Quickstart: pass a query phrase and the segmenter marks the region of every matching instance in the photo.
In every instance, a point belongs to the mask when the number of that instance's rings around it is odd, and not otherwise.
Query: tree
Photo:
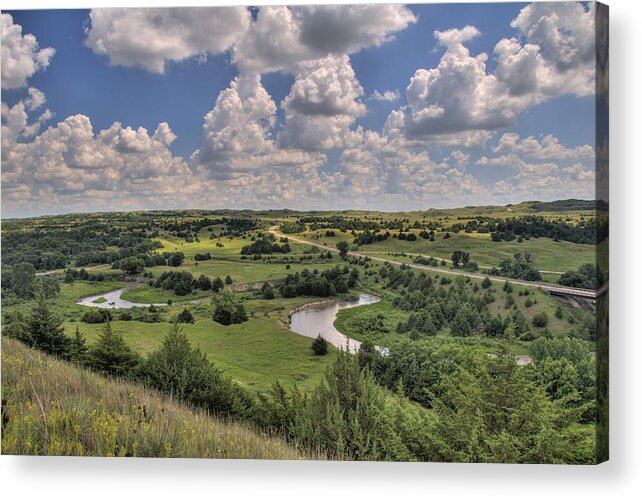
[[[214,298],[215,306],[213,317],[213,320],[224,325],[239,324],[248,320],[246,311],[242,303],[238,303],[231,292],[225,292]]]
[[[11,338],[18,340],[29,346],[33,346],[33,339],[25,318],[20,310],[7,314],[4,318],[4,326],[2,330],[2,335]]]
[[[220,372],[198,348],[192,347],[188,338],[178,323],[173,322],[159,349],[151,353],[141,367],[141,373],[154,388],[173,395],[189,404],[202,407],[213,413],[243,415],[248,409],[250,405],[250,398],[242,389],[227,378],[223,377]]]
[[[262,297],[267,300],[269,300],[274,299],[275,295],[274,289],[272,285],[270,283],[266,282],[262,285],[261,291]]]
[[[491,287],[492,285],[492,284],[491,280],[487,277],[485,277],[482,282],[482,285],[481,283],[482,288],[487,289]]]
[[[176,319],[177,323],[184,323],[193,324],[194,322],[194,318],[190,311],[186,308],[185,308],[177,315]]]
[[[512,354],[506,350],[496,357],[480,354],[477,362],[466,369],[459,368],[443,377],[444,392],[433,403],[436,420],[430,443],[438,461],[476,462],[549,463],[587,462],[595,457],[578,451],[573,425],[578,421],[579,413],[549,400],[543,389],[530,380],[528,370],[517,365]]]
[[[225,283],[226,285],[230,285],[234,282],[233,281],[230,275],[227,275],[225,278]]]
[[[184,254],[181,252],[175,252],[170,255],[167,260],[167,263],[169,266],[176,267],[180,266],[183,263],[184,259]]]
[[[140,362],[140,358],[126,343],[120,331],[112,329],[111,322],[106,322],[103,330],[100,334],[97,341],[90,350],[90,365],[95,369],[111,375],[128,375],[132,374]]]
[[[326,355],[328,352],[328,342],[319,334],[316,338],[311,345],[311,349],[315,355],[320,356]]]
[[[212,287],[212,283],[210,279],[206,276],[203,274],[201,274],[196,281],[196,287],[203,291],[207,291],[211,289]]]
[[[542,311],[534,316],[532,320],[532,322],[535,327],[542,328],[546,327],[548,323],[548,315],[544,312]]]
[[[124,259],[120,261],[120,268],[123,273],[130,275],[138,274],[142,272],[144,268],[144,261],[140,258],[132,256]]]
[[[10,282],[10,288],[19,296],[25,298],[32,296],[35,277],[35,267],[30,263],[20,263],[11,267]]]
[[[70,342],[69,351],[69,358],[71,361],[80,365],[84,365],[88,362],[89,358],[89,349],[86,343],[85,337],[80,333],[78,326],[76,326],[74,335]]]
[[[32,341],[33,346],[47,353],[64,358],[68,357],[70,340],[65,334],[62,319],[52,313],[48,305],[43,292],[39,290],[36,295],[36,301],[27,320],[27,329]]]
[[[218,277],[212,281],[212,287],[211,287],[214,292],[218,292],[224,288],[224,284],[222,278]]]
[[[339,250],[339,254],[342,259],[345,260],[348,254],[349,250],[349,243],[345,241],[341,241],[336,244],[336,248]]]

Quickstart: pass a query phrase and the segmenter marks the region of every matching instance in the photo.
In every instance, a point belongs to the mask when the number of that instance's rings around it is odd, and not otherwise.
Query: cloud
[[[159,194],[164,190],[187,185],[191,180],[191,172],[183,160],[172,155],[167,142],[173,135],[166,123],[161,123],[154,134],[150,135],[145,128],[131,129],[116,122],[109,128],[95,134],[90,119],[86,116],[79,114],[67,118],[55,126],[49,128],[30,142],[19,142],[13,139],[3,143],[3,153],[7,154],[3,159],[2,183],[11,186],[18,192],[26,192],[24,186],[16,189],[15,185],[27,185],[30,192],[47,192],[51,195],[67,195],[73,193],[82,193],[86,195],[96,191],[121,191],[143,190],[149,186]]]
[[[481,34],[477,28],[470,25],[468,25],[461,29],[454,28],[444,31],[434,31],[433,35],[441,45],[448,47],[460,45],[477,37]]]
[[[404,114],[403,124],[399,117],[395,118],[409,139],[425,140],[434,135],[445,135],[477,130],[493,131],[511,125],[519,114],[551,98],[565,94],[584,96],[594,92],[594,60],[595,52],[593,7],[586,8],[580,3],[536,3],[524,7],[510,25],[519,31],[525,40],[524,45],[517,37],[501,39],[495,46],[496,69],[493,73],[488,70],[488,56],[484,52],[473,56],[465,44],[481,34],[474,25],[434,32],[437,43],[446,50],[435,68],[418,68],[405,90],[408,106],[396,111]]]
[[[213,108],[204,118],[202,144],[200,148],[192,157],[193,161],[199,165],[203,173],[218,178],[224,178],[243,171],[247,172],[272,166],[279,167],[312,164],[318,166],[326,160],[323,154],[310,154],[300,151],[277,148],[271,134],[271,130],[275,123],[276,105],[261,83],[260,75],[238,76],[231,82],[229,87],[220,93]]]
[[[392,91],[388,90],[381,93],[377,90],[376,90],[368,97],[372,100],[384,102],[394,102],[400,99],[401,96],[399,91],[397,90]]]
[[[22,35],[22,26],[13,23],[13,17],[8,14],[1,14],[1,85],[3,89],[14,89],[23,87],[27,85],[27,80],[38,71],[47,68],[51,59],[56,52],[54,48],[46,48],[40,49],[36,37],[30,34]]]
[[[32,111],[37,109],[43,105],[47,101],[44,93],[36,88],[32,87],[29,87],[28,92],[29,96],[25,103],[27,110]]]
[[[595,156],[594,148],[589,145],[583,145],[572,148],[569,148],[560,143],[558,139],[550,134],[546,135],[540,140],[532,136],[522,138],[516,133],[505,133],[499,138],[498,143],[492,150],[496,153],[503,153],[510,152],[533,158],[543,159],[563,160],[585,158],[591,158]]]
[[[357,118],[365,113],[365,105],[358,99],[363,95],[363,91],[350,64],[348,56],[334,56],[301,63],[290,91],[281,105],[285,111],[285,127],[279,135],[279,142],[282,146],[309,150],[339,148],[350,137],[350,128]]]
[[[195,57],[202,57],[225,52],[244,36],[250,24],[250,13],[246,7],[232,6],[234,7],[176,8],[122,8],[92,9],[86,31],[86,45],[98,54],[108,56],[110,64],[132,67],[139,66],[150,72],[157,73],[164,73],[168,62],[176,62]]]
[[[410,24],[416,22],[415,16],[407,7],[399,5],[336,5],[332,6],[261,7],[247,34],[235,45],[233,61],[238,65],[241,72],[252,72],[261,73],[278,71],[295,72],[299,63],[332,55],[350,54],[371,46],[378,46],[392,39],[395,33],[406,28]]]

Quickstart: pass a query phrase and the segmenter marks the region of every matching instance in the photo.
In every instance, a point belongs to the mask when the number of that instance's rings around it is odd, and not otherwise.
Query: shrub
[[[266,282],[262,285],[261,292],[263,298],[269,300],[274,299],[275,295],[274,289],[270,283]]]
[[[546,327],[548,323],[548,315],[544,312],[542,312],[537,314],[533,317],[532,322],[535,327],[542,328]]]
[[[190,311],[186,308],[185,308],[177,315],[176,319],[177,323],[184,323],[193,324],[194,322],[194,318]]]
[[[86,311],[82,316],[81,319],[82,322],[95,324],[98,323],[103,323],[111,321],[112,317],[111,313],[108,309],[100,308],[97,308]]]
[[[213,316],[213,320],[226,326],[229,325],[242,323],[248,320],[246,311],[243,305],[237,301],[231,293],[226,292],[215,298],[215,308]]]
[[[328,342],[319,334],[316,338],[311,345],[311,349],[315,355],[320,356],[328,354]]]

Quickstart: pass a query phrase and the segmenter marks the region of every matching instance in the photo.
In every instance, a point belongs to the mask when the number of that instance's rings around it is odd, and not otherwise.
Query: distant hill
[[[531,209],[538,211],[547,211],[551,212],[556,211],[574,211],[595,210],[597,205],[596,200],[565,199],[567,200],[559,200],[547,202],[535,201],[525,203],[530,205]]]

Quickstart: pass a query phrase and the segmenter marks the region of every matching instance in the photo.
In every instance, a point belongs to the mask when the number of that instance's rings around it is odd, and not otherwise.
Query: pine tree
[[[69,357],[73,362],[78,364],[83,365],[87,363],[89,358],[89,349],[86,343],[85,337],[80,333],[78,326],[76,326],[75,331],[74,337],[70,341],[69,353]]]
[[[27,320],[27,328],[32,341],[33,346],[47,353],[65,358],[68,357],[69,352],[70,340],[65,334],[61,319],[53,313],[49,307],[44,294],[41,289],[36,292],[36,301]]]
[[[93,368],[106,373],[114,375],[126,375],[132,373],[138,365],[140,360],[138,355],[127,345],[119,331],[112,329],[110,322],[106,322],[105,326],[96,343],[91,349],[90,354],[90,363]]]

